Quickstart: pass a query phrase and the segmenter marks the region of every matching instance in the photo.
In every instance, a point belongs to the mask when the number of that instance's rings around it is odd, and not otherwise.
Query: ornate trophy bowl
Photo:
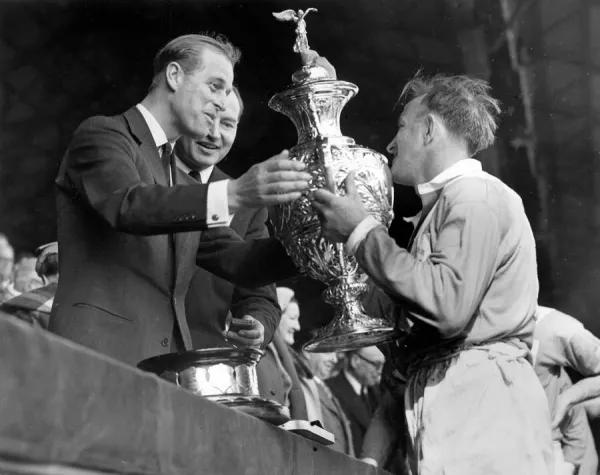
[[[312,192],[324,187],[339,195],[345,195],[344,182],[348,174],[354,170],[357,188],[367,211],[388,228],[392,219],[393,190],[390,171],[384,156],[370,149],[357,145],[353,139],[342,135],[340,128],[340,117],[343,107],[358,91],[358,87],[351,83],[335,79],[335,75],[313,61],[292,75],[294,85],[285,91],[274,95],[269,102],[270,108],[287,116],[295,125],[299,141],[290,151],[290,158],[305,163],[311,176],[309,193],[294,202],[274,207],[271,219],[275,233],[296,265],[305,274],[328,285],[322,297],[335,308],[334,317],[329,324],[318,330],[317,336],[305,345],[306,351],[325,352],[352,350],[393,339],[395,335],[393,323],[366,315],[360,297],[367,291],[366,276],[353,256],[346,252],[344,245],[332,243],[323,237],[318,216],[311,204]],[[292,18],[288,10],[275,15],[278,19],[302,21],[306,14],[301,11]],[[296,41],[296,45],[307,45],[305,37]],[[306,30],[297,26],[297,34]]]
[[[276,402],[259,397],[256,365],[263,353],[258,349],[214,348],[162,355],[146,359],[137,365],[139,369],[150,372],[195,394],[247,414],[277,425],[288,421],[287,409]]]

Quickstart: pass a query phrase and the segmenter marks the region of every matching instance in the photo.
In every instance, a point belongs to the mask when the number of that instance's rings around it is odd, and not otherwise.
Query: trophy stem
[[[390,341],[396,338],[395,328],[392,324],[367,315],[361,302],[361,296],[369,289],[367,284],[355,282],[350,282],[340,279],[328,287],[323,293],[323,299],[334,307],[334,316],[330,323],[319,329],[316,337],[305,344],[303,350],[321,353],[347,351],[354,350],[384,342]]]

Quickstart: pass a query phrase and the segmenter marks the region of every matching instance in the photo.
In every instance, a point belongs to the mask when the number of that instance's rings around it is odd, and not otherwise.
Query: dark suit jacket
[[[274,285],[259,287],[239,287],[198,267],[190,284],[185,301],[185,308],[193,346],[196,349],[224,346],[231,346],[224,339],[221,333],[224,329],[227,315],[230,309],[233,317],[240,318],[246,315],[251,315],[261,322],[265,329],[265,339],[263,347],[266,347],[271,340],[280,320],[281,314]],[[268,217],[267,208],[258,209],[242,209],[236,213],[229,227],[245,240],[251,240],[269,237],[265,223]],[[230,177],[215,167],[208,182],[223,180]]]
[[[273,342],[282,364],[285,370],[291,378],[291,386],[289,394],[289,405],[291,418],[299,420],[308,420],[305,400],[301,385],[293,360],[290,348],[282,339],[279,334],[275,334],[273,338]],[[285,394],[285,388],[283,376],[275,359],[270,350],[266,349],[264,354],[257,366],[257,375],[259,388],[259,392],[262,397],[276,401],[281,404],[284,404]]]
[[[262,285],[284,278],[292,273],[291,263],[282,247],[273,240],[259,240],[247,243],[227,227],[213,228],[201,233],[196,231],[206,229],[206,199],[208,186],[200,184],[183,172],[175,172],[176,186],[169,187],[162,162],[147,124],[136,107],[113,117],[94,117],[83,122],[75,132],[61,165],[57,179],[57,207],[60,279],[50,320],[50,330],[83,345],[130,364],[136,364],[142,359],[180,349],[192,349],[192,343],[185,313],[185,294],[197,265],[241,285]],[[278,263],[277,267],[260,265],[267,260]],[[181,344],[173,345],[173,334],[180,336]]]
[[[366,406],[360,396],[355,393],[352,387],[344,375],[342,370],[337,376],[326,381],[331,390],[340,403],[346,415],[350,421],[352,433],[355,454],[360,454],[364,436],[370,424],[373,414],[380,402],[380,394],[378,388],[369,388],[369,407]]]

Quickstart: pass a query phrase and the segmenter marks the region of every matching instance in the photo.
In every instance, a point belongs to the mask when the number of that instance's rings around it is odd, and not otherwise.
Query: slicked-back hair
[[[422,97],[422,103],[433,113],[440,117],[450,132],[457,137],[465,139],[471,156],[489,147],[494,143],[497,126],[496,119],[500,112],[499,101],[489,95],[490,87],[486,81],[466,76],[454,76],[436,75],[426,79],[418,73],[404,87],[400,95],[399,102],[408,102],[418,97]]]
[[[161,75],[163,74],[168,64],[175,62],[179,63],[186,74],[189,74],[197,70],[201,67],[201,63],[202,53],[206,48],[210,48],[222,54],[231,62],[234,67],[241,59],[241,51],[230,42],[224,35],[204,34],[188,34],[174,39],[169,42],[159,51],[155,57],[153,66],[154,72],[150,90],[155,89],[159,84]]]

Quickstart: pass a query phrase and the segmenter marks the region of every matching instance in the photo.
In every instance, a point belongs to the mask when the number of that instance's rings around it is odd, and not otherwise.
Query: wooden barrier
[[[251,417],[193,395],[162,380],[23,323],[11,317],[0,317],[0,475],[82,475],[105,474],[176,475],[304,475],[325,474],[329,475],[380,474],[386,473],[356,460]]]

